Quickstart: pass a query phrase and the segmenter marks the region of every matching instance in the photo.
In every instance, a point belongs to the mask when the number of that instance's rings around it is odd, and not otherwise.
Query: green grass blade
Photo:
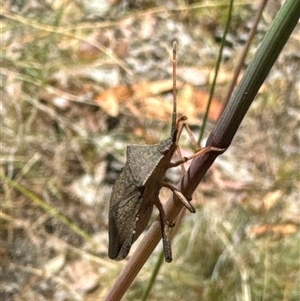
[[[73,231],[80,236],[87,240],[91,240],[91,237],[84,231],[77,226],[77,225],[70,221],[64,216],[55,208],[51,206],[45,202],[39,197],[35,194],[19,183],[6,177],[1,171],[0,173],[0,179],[7,183],[9,186],[17,190],[27,197],[34,203],[45,210],[46,212],[54,217],[59,220],[66,225]]]
[[[221,147],[228,147],[230,144],[238,128],[257,93],[287,41],[298,21],[300,16],[300,0],[287,0],[278,13],[269,30],[263,40],[253,59],[246,70],[244,75],[240,83],[237,87],[224,111],[216,125],[208,140],[208,145],[212,144]]]

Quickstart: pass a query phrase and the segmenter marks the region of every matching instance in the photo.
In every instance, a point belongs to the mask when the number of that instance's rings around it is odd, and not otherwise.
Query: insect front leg
[[[177,147],[177,150],[181,159],[171,167],[176,166],[177,166],[187,161],[211,151],[216,151],[221,152],[226,150],[223,148],[212,147],[210,146],[203,148],[200,147],[197,142],[190,128],[187,123],[185,123],[186,118],[184,115],[182,119],[179,118],[177,121],[177,125],[178,131],[176,141],[177,146],[183,130],[185,128],[196,151],[192,156],[188,157],[182,157],[181,154],[180,149],[181,148]]]
[[[185,128],[195,149],[198,150],[202,148],[198,145],[198,144],[190,128],[187,123],[179,121],[180,122],[180,126],[178,127],[178,131],[176,144],[178,145],[179,141],[180,138],[183,130]],[[187,119],[183,119],[183,121],[185,120]]]
[[[198,149],[194,154],[188,157],[183,157],[174,162],[170,162],[169,167],[169,168],[179,166],[179,165],[184,163],[199,156],[204,154],[208,152],[215,151],[221,152],[225,150],[226,149],[214,147],[209,146],[201,149]]]

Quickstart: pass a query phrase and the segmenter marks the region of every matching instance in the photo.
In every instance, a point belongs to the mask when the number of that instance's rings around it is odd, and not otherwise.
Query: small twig
[[[254,24],[249,34],[249,37],[245,45],[241,55],[238,61],[237,67],[235,69],[234,74],[226,95],[223,100],[222,105],[222,109],[219,115],[221,115],[224,109],[227,105],[231,96],[235,86],[236,86],[237,80],[245,61],[246,56],[249,50],[250,46],[255,34],[264,9],[268,0],[262,0],[258,9]]]
[[[216,84],[220,66],[223,55],[223,50],[225,46],[226,41],[226,37],[230,26],[233,7],[233,0],[230,0],[230,3],[229,7],[227,20],[226,24],[222,38],[221,44],[218,55],[214,72],[214,76],[210,89],[208,102],[207,102],[205,114],[204,114],[200,133],[198,141],[199,146],[200,145],[203,138],[207,120],[211,105],[214,94]]]

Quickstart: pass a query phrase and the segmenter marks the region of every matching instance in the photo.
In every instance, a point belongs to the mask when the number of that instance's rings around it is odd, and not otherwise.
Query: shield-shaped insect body
[[[153,145],[131,145],[127,147],[127,159],[123,171],[113,187],[110,203],[109,222],[109,257],[113,259],[120,260],[126,257],[133,242],[136,240],[146,227],[150,218],[152,211],[154,205],[159,202],[158,195],[163,183],[166,170],[169,168],[171,158],[176,148],[172,136],[159,144]]]
[[[202,149],[197,148],[196,153],[189,157],[180,158],[175,162],[171,161],[178,145],[178,140],[183,126],[186,126],[184,122],[187,118],[184,116],[177,119],[176,106],[176,44],[174,41],[173,48],[173,109],[171,135],[166,139],[155,145],[129,145],[127,149],[125,166],[119,177],[115,182],[110,200],[109,221],[109,250],[108,254],[111,259],[120,260],[124,259],[129,252],[131,246],[144,230],[148,224],[154,205],[159,209],[162,234],[166,262],[170,262],[172,258],[170,243],[168,236],[168,224],[159,196],[160,188],[165,187],[171,189],[174,194],[192,212],[196,211],[181,192],[173,186],[164,182],[165,172],[171,167],[177,166],[199,155],[212,150],[218,151],[222,150],[220,149],[209,147]]]

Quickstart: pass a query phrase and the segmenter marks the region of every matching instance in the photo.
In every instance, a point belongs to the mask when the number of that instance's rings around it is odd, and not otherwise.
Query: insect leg
[[[172,260],[172,256],[171,245],[169,235],[169,227],[162,204],[161,204],[159,200],[155,205],[157,207],[159,211],[162,234],[163,244],[164,249],[165,257],[166,262],[171,262]]]
[[[186,118],[181,120],[179,118],[178,121],[178,131],[176,144],[178,145],[179,141],[180,138],[183,130],[185,128],[189,136],[191,141],[197,151],[198,150],[202,148],[198,145],[198,144],[189,126],[184,122],[181,122],[186,120]],[[180,126],[179,124],[180,122]]]
[[[182,128],[185,128],[191,140],[191,141],[197,151],[198,150],[202,148],[198,145],[198,144],[189,126],[187,125],[189,124],[183,123],[182,126]]]
[[[225,150],[224,148],[220,148],[209,146],[198,150],[192,155],[188,157],[184,157],[188,160],[187,161],[204,154],[208,152],[215,151],[219,152],[223,152]]]
[[[179,159],[176,161],[172,163],[172,161],[169,166],[169,167],[173,167],[178,166],[181,164],[186,162],[194,158],[204,154],[211,151],[216,151],[221,152],[225,150],[226,149],[214,147],[209,146],[202,149],[197,150],[194,154],[188,157],[184,157]]]
[[[183,194],[177,188],[170,184],[164,182],[162,186],[167,188],[171,190],[175,195],[191,213],[195,213],[196,211],[195,209]]]
[[[185,128],[189,136],[192,143],[196,150],[196,152],[193,156],[189,157],[191,159],[195,157],[196,156],[201,155],[207,152],[212,151],[223,151],[226,149],[213,147],[208,147],[201,149],[201,148],[198,144],[190,128],[187,123],[183,122],[188,119],[184,116],[181,116],[183,117],[177,119],[177,129],[178,131],[176,140],[176,144],[178,145],[180,137],[184,128]]]

